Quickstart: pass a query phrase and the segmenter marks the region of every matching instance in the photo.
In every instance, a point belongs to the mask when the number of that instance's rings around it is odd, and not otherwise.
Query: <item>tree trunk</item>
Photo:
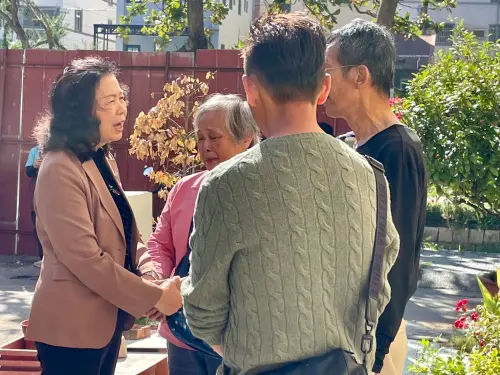
[[[204,29],[203,0],[187,0],[188,26],[189,34],[186,46],[186,51],[195,51],[199,49],[208,49],[208,41]]]
[[[394,18],[399,0],[382,0],[377,17],[377,23],[389,29],[393,27]]]
[[[9,48],[8,33],[8,29],[7,25],[5,21],[2,21],[0,24],[1,24],[3,31],[3,37],[2,48],[7,49]]]
[[[422,3],[422,6],[420,14],[421,18],[424,15],[428,14],[428,8],[429,2],[428,0],[424,0]],[[423,27],[422,32],[423,35],[427,35],[429,31],[429,28],[427,27],[427,23],[424,23]]]
[[[45,32],[46,36],[47,43],[50,50],[52,50],[55,48],[56,44],[54,40],[52,29],[50,23],[50,21],[44,12],[30,0],[25,0],[27,4],[30,9],[40,22]]]
[[[11,27],[18,37],[20,39],[23,49],[27,49],[30,48],[30,44],[29,39],[21,25],[18,16],[19,9],[18,5],[17,0],[11,0],[10,4],[11,6],[11,11],[12,23]]]

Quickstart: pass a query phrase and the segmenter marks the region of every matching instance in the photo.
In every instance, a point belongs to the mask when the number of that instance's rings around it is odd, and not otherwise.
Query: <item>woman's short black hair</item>
[[[108,74],[118,75],[118,71],[114,63],[100,57],[87,57],[80,59],[76,59],[71,62],[56,79],[50,92],[50,109],[41,117],[35,128],[35,135],[43,152],[59,150],[69,150],[75,153],[80,160],[87,160],[100,141],[100,134],[99,129],[100,123],[95,114],[96,99],[95,97],[96,89],[102,77]]]

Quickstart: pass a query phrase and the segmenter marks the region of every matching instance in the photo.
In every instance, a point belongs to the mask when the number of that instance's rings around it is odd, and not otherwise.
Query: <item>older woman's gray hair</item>
[[[234,94],[215,94],[199,106],[197,114],[194,120],[194,130],[197,132],[199,120],[203,114],[213,111],[224,111],[226,114],[226,125],[235,142],[240,142],[250,137],[252,140],[250,147],[260,142],[260,132],[255,122],[248,103],[239,96]]]

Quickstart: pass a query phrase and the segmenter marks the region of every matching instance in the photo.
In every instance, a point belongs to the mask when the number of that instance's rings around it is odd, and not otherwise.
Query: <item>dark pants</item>
[[[123,328],[123,320],[120,313],[115,332],[110,342],[103,349],[86,349],[58,347],[38,342],[35,343],[38,353],[38,359],[41,364],[42,371],[41,375],[114,375],[116,364],[117,363]]]
[[[215,375],[219,366],[221,365],[222,361],[220,358],[215,358],[197,351],[194,351],[178,347],[168,342],[168,359],[169,375]]]
[[[38,250],[38,254],[41,260],[43,257],[43,251],[42,246],[39,240],[36,229],[36,215],[35,211],[31,211],[31,219],[33,224],[35,237],[37,242]]]

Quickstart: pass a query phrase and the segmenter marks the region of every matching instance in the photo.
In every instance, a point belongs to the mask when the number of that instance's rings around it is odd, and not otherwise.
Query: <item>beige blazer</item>
[[[139,317],[155,306],[161,295],[161,288],[124,269],[126,243],[121,217],[112,197],[93,159],[82,163],[70,151],[47,152],[39,172],[34,197],[35,211],[37,215],[37,232],[43,247],[44,261],[33,299],[26,338],[51,345],[75,348],[101,348],[109,343],[116,327],[118,307],[135,317]],[[132,243],[138,244],[137,249],[133,245],[132,260],[134,269],[138,275],[153,269],[134,220]],[[111,160],[110,165],[118,181],[116,164]],[[134,319],[129,315],[126,322],[127,328],[131,327]]]

